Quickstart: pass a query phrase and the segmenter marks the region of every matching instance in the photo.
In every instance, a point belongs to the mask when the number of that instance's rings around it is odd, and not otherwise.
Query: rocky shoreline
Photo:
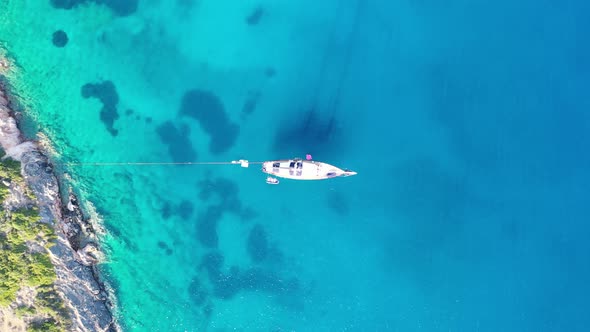
[[[50,256],[57,275],[55,286],[70,314],[72,331],[102,331],[115,332],[121,329],[112,313],[113,306],[112,293],[101,280],[97,265],[102,259],[102,254],[99,248],[97,235],[89,220],[84,217],[77,198],[65,184],[59,182],[48,159],[41,146],[35,142],[25,140],[19,129],[13,112],[10,107],[7,89],[0,82],[0,144],[8,156],[21,162],[22,173],[28,186],[36,198],[42,222],[53,226],[57,235],[56,244],[50,248]]]

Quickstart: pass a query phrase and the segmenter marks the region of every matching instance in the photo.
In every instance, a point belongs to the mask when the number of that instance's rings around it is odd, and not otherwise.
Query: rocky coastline
[[[111,312],[114,306],[112,293],[100,278],[100,273],[97,266],[103,258],[99,246],[96,232],[89,220],[84,217],[78,199],[64,183],[59,181],[43,148],[35,141],[26,140],[19,129],[14,112],[11,108],[7,89],[0,80],[0,145],[8,157],[21,162],[21,172],[28,187],[35,197],[42,223],[53,226],[56,236],[55,243],[49,249],[49,254],[56,271],[55,289],[63,301],[70,317],[71,325],[67,330],[78,331],[98,331],[113,332],[122,330]]]

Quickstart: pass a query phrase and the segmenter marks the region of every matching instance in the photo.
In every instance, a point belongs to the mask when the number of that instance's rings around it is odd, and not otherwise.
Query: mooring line
[[[123,166],[127,165],[136,166],[146,166],[169,165],[237,165],[243,165],[245,162],[245,165],[252,164],[262,164],[265,162],[252,162],[245,160],[240,160],[236,161],[223,161],[201,162],[74,162],[58,163],[66,166]]]

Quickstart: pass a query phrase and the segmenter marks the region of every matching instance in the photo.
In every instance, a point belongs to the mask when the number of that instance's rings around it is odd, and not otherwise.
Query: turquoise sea
[[[125,331],[586,331],[590,323],[588,308],[590,268],[590,189],[590,45],[590,1],[382,0],[0,0],[0,44],[14,61],[15,71],[9,76],[10,87],[24,114],[23,125],[31,137],[38,132],[53,145],[55,166],[87,202],[87,210],[105,225],[104,247],[109,260],[100,267],[117,294],[117,315]],[[358,171],[358,176],[313,182],[283,180],[279,186],[266,185],[257,164],[245,169],[238,166],[63,166],[69,162],[178,162],[229,161],[242,158],[257,161],[296,157],[308,153],[318,160]]]

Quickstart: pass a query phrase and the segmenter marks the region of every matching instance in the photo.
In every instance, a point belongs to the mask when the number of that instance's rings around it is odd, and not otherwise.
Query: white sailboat
[[[299,158],[276,160],[262,162],[262,172],[269,174],[266,180],[267,184],[278,184],[279,180],[274,177],[278,177],[295,180],[320,180],[329,179],[337,177],[346,177],[358,174],[358,173],[347,169],[343,169],[323,162],[314,161],[309,157],[306,161]],[[249,163],[247,160],[240,160],[232,162],[241,164],[242,167],[248,167]]]

